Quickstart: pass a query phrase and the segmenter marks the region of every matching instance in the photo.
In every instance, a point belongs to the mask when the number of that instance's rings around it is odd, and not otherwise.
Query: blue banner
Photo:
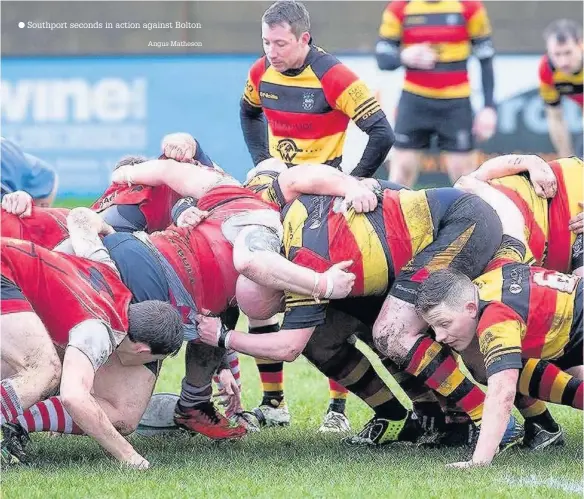
[[[198,56],[51,58],[2,59],[2,135],[15,141],[26,151],[48,161],[60,175],[59,196],[98,196],[107,187],[113,166],[120,157],[127,154],[139,154],[151,157],[159,155],[161,139],[165,134],[180,131],[189,132],[198,139],[206,152],[215,162],[241,180],[253,165],[242,137],[239,121],[239,101],[249,69],[255,58],[251,56]]]

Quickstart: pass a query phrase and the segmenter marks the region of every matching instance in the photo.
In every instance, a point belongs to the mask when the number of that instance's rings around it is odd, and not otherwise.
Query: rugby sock
[[[582,410],[583,406],[584,390],[583,381],[572,376],[562,370],[550,362],[538,359],[529,359],[524,361],[524,366],[521,371],[518,386],[519,393],[537,398],[537,399],[547,401],[558,404],[567,405]]]
[[[23,413],[22,404],[9,378],[1,381],[0,386],[0,404],[1,408],[0,419],[0,424],[2,424],[16,420],[18,416]]]
[[[277,408],[284,398],[284,389],[283,362],[276,362],[260,359],[256,359],[256,363],[259,373],[262,386],[263,394],[261,405],[268,405]],[[276,332],[280,331],[280,326],[277,322],[276,324],[249,328],[249,334],[264,334]]]
[[[475,424],[480,424],[485,396],[481,389],[475,385],[462,372],[458,367],[457,362],[448,349],[428,337],[424,337],[419,339],[409,353],[405,362],[406,366],[405,370],[412,375],[416,376],[428,386],[454,403],[462,410],[467,413]]]
[[[212,393],[212,385],[209,383],[201,387],[197,387],[187,382],[186,379],[183,379],[180,397],[178,404],[180,410],[195,408],[198,405],[210,402]]]
[[[332,379],[329,379],[330,400],[329,405],[328,412],[333,411],[339,413],[344,414],[346,406],[346,402],[348,395],[348,390],[344,387],[336,382]]]
[[[67,434],[84,434],[83,430],[75,423],[63,406],[59,397],[51,397],[48,399],[37,403],[32,406],[17,418],[19,424],[28,432],[35,432],[52,431]]]
[[[319,369],[327,376],[346,388],[360,398],[374,410],[376,417],[397,421],[402,420],[407,416],[407,410],[394,395],[377,373],[365,355],[353,344],[345,342],[329,361],[320,365]]]
[[[560,429],[546,406],[545,402],[526,396],[517,393],[515,400],[515,405],[516,407],[525,419],[525,424],[532,423],[538,424],[544,429],[551,432],[556,432]]]

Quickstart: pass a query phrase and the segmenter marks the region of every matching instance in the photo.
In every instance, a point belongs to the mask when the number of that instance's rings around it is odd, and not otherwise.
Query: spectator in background
[[[405,82],[399,103],[395,129],[396,140],[391,159],[390,180],[410,187],[415,184],[422,153],[429,148],[433,136],[437,136],[439,150],[444,153],[446,166],[452,182],[475,169],[477,160],[474,148],[474,139],[485,140],[491,137],[495,130],[497,116],[493,99],[494,89],[493,57],[494,49],[491,40],[491,26],[485,9],[480,1],[428,2],[391,1],[384,11],[376,51],[377,64],[381,70],[393,71],[403,65],[405,69]],[[471,52],[477,56],[481,63],[484,107],[473,119],[467,65]]]
[[[562,97],[566,96],[574,101],[582,108],[583,104],[583,63],[582,30],[581,26],[573,20],[561,19],[554,22],[548,26],[544,32],[547,53],[542,57],[539,68],[540,94],[546,105],[546,113],[549,130],[550,139],[559,157],[568,157],[574,155],[574,148],[572,144],[570,132],[564,118],[561,105]],[[581,157],[582,155],[582,142],[580,142],[577,153]]]
[[[28,193],[33,198],[35,205],[42,207],[50,207],[55,199],[58,186],[58,177],[54,169],[42,160],[21,150],[13,141],[0,137],[1,178],[1,193],[2,197],[6,194],[20,190]]]

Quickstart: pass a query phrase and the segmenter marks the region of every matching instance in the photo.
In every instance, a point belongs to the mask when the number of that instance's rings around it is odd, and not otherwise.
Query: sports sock
[[[182,387],[179,402],[178,401],[179,409],[183,410],[193,408],[201,404],[210,402],[212,393],[212,385],[209,383],[201,387],[197,387],[187,382],[186,377],[182,382]]]
[[[329,384],[330,398],[329,407],[327,413],[332,411],[343,414],[345,414],[346,402],[348,395],[348,390],[344,387],[332,379],[329,379]]]
[[[525,419],[525,425],[530,423],[540,425],[545,430],[552,432],[557,432],[560,428],[547,408],[545,402],[526,396],[517,393],[515,400],[515,405],[516,407]]]
[[[468,414],[475,424],[480,424],[485,396],[481,389],[475,385],[462,372],[458,367],[457,362],[448,349],[428,337],[424,337],[419,339],[409,353],[405,361],[405,370],[412,375],[416,376],[428,386],[454,403],[459,408]]]
[[[260,359],[255,359],[259,373],[262,386],[263,394],[261,405],[268,405],[276,408],[284,399],[283,362],[276,362]],[[249,334],[264,334],[276,332],[280,331],[280,324],[275,324],[249,328]]]
[[[22,405],[20,399],[17,394],[10,379],[1,380],[0,387],[0,404],[1,408],[0,417],[0,424],[2,424],[16,420],[18,416],[23,413]]]
[[[32,406],[17,418],[18,423],[28,432],[35,432],[52,431],[67,434],[84,434],[83,430],[74,422],[72,418],[63,406],[59,397],[51,397],[48,399],[37,403]]]
[[[583,406],[584,390],[584,382],[570,375],[553,364],[547,361],[539,359],[528,359],[523,362],[524,367],[521,371],[518,386],[519,393],[533,397],[543,401],[570,406],[582,410]]]

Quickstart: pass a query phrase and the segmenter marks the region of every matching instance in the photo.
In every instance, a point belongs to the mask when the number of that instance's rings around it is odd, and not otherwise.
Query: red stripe
[[[398,191],[384,190],[383,209],[384,223],[386,231],[388,244],[396,276],[397,276],[403,267],[413,257],[412,252],[411,239],[401,208]]]
[[[18,414],[5,388],[2,386],[0,390],[2,406],[2,413],[7,421],[11,421],[15,419],[18,415]],[[4,407],[5,404],[6,410]]]
[[[264,383],[282,383],[283,381],[283,371],[278,371],[280,372],[260,372],[260,378],[263,384]]]
[[[549,204],[549,225],[548,252],[544,267],[562,272],[569,272],[571,251],[571,235],[568,227],[570,218],[569,201],[563,173],[562,169],[558,161],[553,161],[548,163],[554,172],[557,180],[557,193],[551,200]]]
[[[573,402],[572,406],[575,408],[582,410],[583,409],[584,397],[584,382],[581,381],[576,392]]]
[[[469,42],[469,33],[464,25],[455,26],[441,25],[430,26],[428,25],[422,25],[409,28],[404,28],[402,40],[403,45],[421,43],[438,43],[443,44],[452,43]]]
[[[428,349],[433,345],[434,341],[430,338],[424,338],[419,344],[414,353],[411,360],[406,369],[406,372],[413,374],[416,372],[424,357]]]
[[[44,402],[37,403],[37,407],[41,416],[42,422],[42,431],[46,431],[50,430],[51,426],[50,416],[48,411]]]
[[[543,261],[546,242],[546,236],[536,220],[533,212],[526,201],[514,190],[505,186],[494,184],[493,186],[512,201],[520,211],[524,219],[525,224],[529,230],[529,239],[528,244],[530,249],[536,260],[537,264],[541,264]]]
[[[480,319],[477,329],[477,333],[479,336],[486,330],[496,324],[511,320],[515,320],[523,322],[520,316],[514,310],[500,302],[491,302],[485,309]]]
[[[539,398],[540,400],[549,401],[552,388],[554,382],[557,376],[559,369],[551,364],[549,364],[544,370],[538,389]]]
[[[544,83],[548,85],[554,85],[553,76],[553,72],[549,63],[547,55],[544,55],[540,61],[539,70],[539,74],[540,82]]]
[[[1,314],[5,315],[6,314],[16,313],[23,312],[33,312],[33,309],[31,305],[27,300],[23,299],[7,299],[5,300],[1,300],[0,304]]]
[[[65,429],[65,417],[64,410],[61,403],[60,399],[56,397],[52,397],[48,400],[52,403],[56,413],[57,419],[57,427],[58,431],[63,432]]]
[[[335,391],[341,393],[348,393],[348,390],[343,386],[338,383],[334,380],[329,378],[329,388],[331,391]]]
[[[265,72],[266,68],[266,56],[263,56],[254,63],[250,69],[250,78],[256,90],[259,90],[259,85],[261,78]]]
[[[229,362],[229,364],[230,368],[234,368],[238,366],[239,366],[239,359],[236,359]]]
[[[467,70],[461,71],[441,72],[423,71],[406,71],[405,80],[413,84],[427,88],[436,89],[441,89],[446,87],[462,85],[469,82]]]
[[[30,410],[28,410],[23,413],[24,418],[26,422],[27,426],[29,432],[33,432],[37,431],[36,424],[35,420]]]
[[[528,313],[528,317],[526,327],[526,334],[522,341],[522,352],[525,358],[541,358],[542,351],[545,344],[546,335],[550,331],[554,321],[558,291],[542,286],[532,285],[529,298]]]
[[[337,100],[342,93],[353,83],[358,80],[358,76],[346,66],[340,63],[333,66],[324,74],[320,80],[327,102],[334,108]]]
[[[458,367],[455,360],[452,356],[448,356],[445,360],[435,371],[426,382],[429,387],[433,389],[437,389]]]
[[[318,139],[330,136],[338,133],[345,132],[350,118],[338,110],[335,110],[322,114],[294,113],[290,112],[263,108],[273,135],[283,137],[288,137],[298,139]]]
[[[480,404],[484,403],[485,398],[485,394],[481,389],[476,386],[473,386],[472,390],[456,404],[458,407],[465,412],[468,413],[477,408]]]

